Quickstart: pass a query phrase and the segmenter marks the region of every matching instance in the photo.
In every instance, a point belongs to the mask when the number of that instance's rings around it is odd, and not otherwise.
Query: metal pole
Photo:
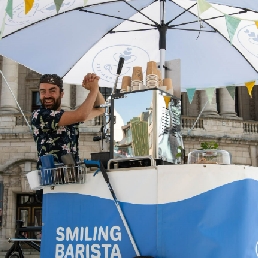
[[[160,37],[160,41],[159,45],[160,51],[160,63],[161,79],[164,79],[165,75],[164,65],[165,63],[166,42],[166,35],[167,27],[164,23],[165,19],[165,0],[160,0],[160,25],[159,29]]]
[[[191,129],[188,130],[188,136],[190,133],[194,128],[199,119],[205,108],[209,101],[208,99],[200,113],[199,114],[194,124]]]

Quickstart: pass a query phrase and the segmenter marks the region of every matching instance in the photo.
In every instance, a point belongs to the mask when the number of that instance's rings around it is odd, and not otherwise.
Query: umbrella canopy
[[[2,38],[0,42],[0,54],[16,61],[40,73],[56,73],[63,77],[66,83],[80,84],[85,73],[90,72],[95,72],[101,77],[100,86],[113,87],[116,76],[117,65],[120,57],[125,57],[124,65],[121,75],[131,75],[134,66],[142,66],[144,72],[149,60],[160,62],[161,54],[160,48],[165,50],[163,56],[165,60],[181,59],[181,78],[182,92],[192,88],[199,89],[204,89],[208,87],[224,87],[234,85],[244,85],[245,82],[258,80],[258,31],[257,27],[258,15],[258,4],[251,0],[213,0],[207,1],[182,0],[164,1],[142,0],[120,1],[82,1],[70,0],[60,1],[48,0],[42,1],[38,0],[32,1],[31,8],[24,4],[31,1],[17,0],[12,2],[7,0],[1,2],[0,10],[3,15]],[[165,26],[166,38],[160,47],[160,32]],[[28,14],[23,12],[27,8]],[[200,14],[198,18],[198,9]]]

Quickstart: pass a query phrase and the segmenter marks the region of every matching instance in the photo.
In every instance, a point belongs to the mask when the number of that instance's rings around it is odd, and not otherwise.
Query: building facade
[[[30,190],[26,177],[26,173],[36,169],[36,163],[37,159],[36,148],[29,125],[30,116],[32,111],[39,106],[39,100],[38,89],[40,74],[29,69],[6,58],[0,57],[0,68],[4,76],[0,76],[0,148],[1,152],[0,159],[0,216],[1,220],[0,233],[0,250],[8,247],[7,239],[14,236],[15,222],[18,218],[24,220],[25,225],[41,225],[41,202],[35,197],[35,192]],[[219,148],[231,152],[234,164],[258,166],[258,86],[254,86],[252,99],[248,94],[247,90],[244,86],[237,88],[234,100],[226,89],[217,89],[212,102],[207,104],[206,91],[196,91],[193,101],[189,103],[186,93],[182,93],[182,130],[186,155],[191,151],[200,147],[200,143],[204,141],[215,141],[219,144]],[[101,127],[100,119],[96,118],[81,125],[79,150],[81,158],[90,158],[92,153],[100,151],[100,142],[94,142],[93,137],[98,135]],[[73,109],[80,105],[88,93],[80,86],[64,84],[64,97],[62,101],[62,108],[66,110]],[[198,116],[203,109],[202,116],[197,120]],[[25,117],[20,113],[19,105],[23,112]],[[107,90],[106,95],[111,93]]]

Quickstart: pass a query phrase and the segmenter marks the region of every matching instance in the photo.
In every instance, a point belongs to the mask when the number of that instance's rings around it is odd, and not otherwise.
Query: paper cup
[[[135,91],[139,90],[139,86],[133,86],[132,89],[132,91]]]
[[[121,86],[121,91],[127,91],[127,86],[130,86],[131,84],[131,77],[129,76],[123,76]]]
[[[42,167],[49,169],[47,168],[53,168],[55,167],[54,162],[54,156],[50,154],[42,156],[41,155],[40,159],[42,163]]]
[[[139,86],[139,90],[144,90],[145,88],[145,86],[142,82]]]
[[[127,86],[127,92],[131,92],[131,87],[129,86]]]
[[[40,185],[40,170],[35,170],[33,171],[32,171],[26,174],[28,181],[29,184],[31,189],[34,190],[38,190],[42,188]]]
[[[167,91],[167,87],[165,86],[160,86],[159,89],[165,91]]]
[[[142,67],[136,66],[138,67],[133,67],[132,81],[133,80],[137,80],[142,81],[143,79]]]
[[[142,83],[142,81],[138,80],[132,80],[131,85],[131,87],[138,86],[139,87]]]
[[[148,80],[146,83],[146,87],[150,88],[154,88],[159,86],[159,82],[156,80]]]
[[[50,185],[53,184],[54,180],[55,169],[48,168],[44,167],[42,167],[41,170],[41,179],[40,184],[44,186],[46,185]]]
[[[163,81],[163,85],[167,87],[167,90],[169,90],[173,88],[172,83],[172,79],[170,78],[165,78]]]
[[[147,62],[146,76],[152,74],[156,74],[157,76],[157,63],[154,61],[151,61]]]
[[[161,76],[161,72],[158,68],[157,72],[158,80],[158,86],[163,86],[162,77]]]
[[[154,74],[150,74],[146,76],[146,81],[151,80],[157,80],[158,82],[158,75]]]
[[[166,91],[168,92],[168,93],[172,95],[173,95],[173,88]]]
[[[53,183],[54,171],[55,164],[54,163],[54,156],[50,154],[42,156],[41,155],[40,159],[42,163],[41,172],[41,185],[49,185]]]

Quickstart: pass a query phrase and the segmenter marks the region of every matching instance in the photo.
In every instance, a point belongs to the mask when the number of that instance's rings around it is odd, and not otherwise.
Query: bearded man
[[[90,91],[85,100],[76,110],[68,111],[61,110],[61,100],[64,94],[63,89],[63,80],[57,74],[45,74],[41,76],[39,86],[40,100],[42,105],[39,109],[34,111],[31,118],[31,122],[34,140],[37,146],[37,151],[38,157],[37,168],[40,169],[41,165],[40,157],[49,154],[53,154],[55,163],[61,163],[62,161],[60,157],[68,153],[73,153],[76,161],[79,161],[78,138],[79,140],[79,123],[91,119],[104,113],[104,108],[94,108],[94,106],[99,106],[105,103],[105,101],[102,95],[99,91],[99,84],[98,86],[99,77],[95,74],[89,73],[83,78],[82,86],[86,89]]]

